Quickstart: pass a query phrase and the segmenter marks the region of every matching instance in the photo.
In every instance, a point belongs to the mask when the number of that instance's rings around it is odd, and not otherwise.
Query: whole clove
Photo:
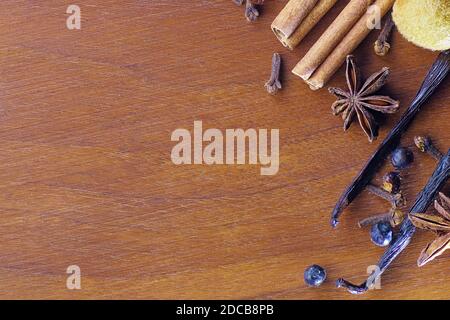
[[[389,172],[383,176],[383,183],[382,188],[386,191],[390,193],[399,193],[401,185],[401,181],[400,174],[397,172]]]
[[[389,13],[386,18],[386,20],[377,40],[376,41],[374,45],[374,50],[377,55],[381,56],[385,56],[389,51],[391,47],[390,43],[388,41],[393,29],[395,25],[395,24],[392,17],[392,13]]]
[[[422,106],[434,92],[447,76],[450,70],[450,50],[441,52],[437,59],[429,71],[422,85],[413,101],[396,126],[391,131],[359,173],[348,188],[344,191],[332,212],[331,219],[331,226],[336,227],[339,221],[339,218],[345,208],[363,191],[365,187],[372,179],[390,152],[398,145],[403,134],[408,128],[412,121],[419,112]]]
[[[381,214],[369,217],[362,220],[358,222],[358,226],[361,228],[374,225],[381,222],[387,222],[390,220],[391,214],[389,213],[383,213],[385,214]]]
[[[402,193],[396,193],[394,194],[386,191],[374,185],[370,184],[367,185],[367,190],[371,193],[390,202],[393,208],[403,207],[406,203],[406,201]]]
[[[431,140],[429,137],[417,136],[414,139],[415,144],[420,151],[428,154],[438,161],[442,158],[442,153],[433,145]]]
[[[245,10],[245,15],[246,19],[250,22],[252,22],[256,21],[259,16],[259,12],[254,3],[251,2],[253,1],[248,0],[246,1]]]
[[[245,16],[247,20],[251,22],[256,21],[259,16],[259,12],[256,6],[258,5],[262,5],[264,2],[264,0],[232,0],[235,4],[240,6],[241,5],[245,2]]]
[[[280,80],[280,79],[281,57],[279,53],[275,53],[273,54],[272,63],[271,74],[270,79],[266,82],[265,87],[268,93],[272,95],[275,95],[282,87]]]
[[[370,184],[367,186],[367,190],[372,193],[388,201],[391,205],[389,212],[372,216],[364,219],[358,222],[358,226],[361,228],[384,222],[388,222],[393,227],[400,225],[404,219],[405,215],[402,210],[397,208],[406,205],[406,200],[400,191],[400,186],[401,184],[399,172],[389,172],[383,176],[383,183],[382,188]]]
[[[249,0],[249,2],[250,2],[256,5],[262,5],[264,2],[264,0]],[[241,5],[245,2],[243,1],[247,1],[248,0],[233,0],[233,1],[235,4],[240,6]]]
[[[400,210],[395,208],[391,208],[391,210],[387,213],[377,215],[366,218],[358,222],[358,226],[361,228],[374,225],[381,222],[389,222],[393,228],[401,224],[405,217],[405,214]]]
[[[361,294],[366,292],[374,285],[376,280],[385,272],[390,265],[409,244],[416,230],[410,219],[407,219],[401,224],[400,231],[393,242],[385,252],[378,263],[378,269],[371,274],[367,280],[360,285],[355,285],[342,278],[336,281],[336,286],[344,288],[349,292],[353,294]],[[409,213],[425,213],[429,206],[433,203],[434,199],[446,182],[450,173],[450,148],[446,155],[442,157],[437,167],[424,188],[418,196],[415,202],[409,211]]]

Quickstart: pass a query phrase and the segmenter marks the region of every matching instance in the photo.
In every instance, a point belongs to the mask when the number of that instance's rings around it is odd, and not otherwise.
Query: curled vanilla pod
[[[381,274],[386,271],[389,266],[397,257],[409,244],[414,234],[416,229],[408,218],[402,224],[396,239],[385,252],[378,264],[378,270],[371,274],[367,280],[360,285],[355,285],[341,278],[336,283],[337,287],[341,287],[346,289],[353,294],[360,294],[364,293],[370,289]],[[411,213],[425,213],[428,208],[433,202],[434,199],[447,180],[450,173],[450,148],[446,155],[442,157],[437,167],[424,188],[418,196],[414,204],[409,211]]]

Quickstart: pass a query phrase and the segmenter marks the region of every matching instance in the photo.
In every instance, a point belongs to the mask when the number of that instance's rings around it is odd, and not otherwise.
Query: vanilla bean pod
[[[378,264],[378,270],[370,275],[368,279],[361,285],[355,285],[341,278],[336,283],[337,287],[341,287],[346,288],[351,294],[362,294],[371,288],[376,280],[389,266],[396,258],[409,244],[415,232],[415,228],[409,219],[406,219],[401,226],[400,231],[395,240],[385,252]],[[428,208],[433,202],[440,189],[445,185],[450,173],[450,148],[446,155],[442,157],[435,171],[422,191],[418,196],[414,204],[409,211],[411,213],[425,213]]]
[[[419,91],[408,109],[402,116],[398,124],[394,127],[363,168],[350,185],[341,196],[332,212],[331,224],[334,228],[338,223],[339,218],[344,209],[360,194],[371,180],[388,155],[399,143],[402,135],[407,129],[416,115],[421,109],[421,107],[433,93],[446,77],[450,70],[450,49],[440,54],[428,73]]]

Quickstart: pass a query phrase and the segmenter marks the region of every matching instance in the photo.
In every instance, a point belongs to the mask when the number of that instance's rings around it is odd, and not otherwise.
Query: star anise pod
[[[336,87],[329,88],[329,92],[335,95],[338,99],[332,106],[333,115],[338,115],[342,113],[342,117],[344,121],[344,132],[348,129],[356,115],[362,129],[368,137],[371,143],[378,135],[378,125],[372,113],[374,111],[385,113],[395,113],[399,107],[399,102],[387,96],[373,95],[386,83],[390,70],[386,67],[369,77],[366,82],[362,85],[360,71],[356,64],[353,55],[347,56],[346,76],[348,92]]]
[[[422,252],[417,262],[419,267],[420,267],[426,264],[442,254],[448,249],[450,249],[450,199],[443,194],[439,193],[440,203],[436,200],[435,201],[434,206],[439,215],[431,215],[427,214],[411,213],[409,217],[414,226],[422,229],[434,231],[438,237],[428,245],[426,247]]]

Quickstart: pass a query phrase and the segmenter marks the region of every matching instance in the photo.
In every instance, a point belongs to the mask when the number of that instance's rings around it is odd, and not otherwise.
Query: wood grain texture
[[[366,267],[377,262],[384,249],[372,246],[367,230],[357,229],[358,219],[388,210],[386,203],[364,192],[346,211],[337,230],[331,231],[328,218],[336,200],[408,105],[437,54],[412,46],[395,33],[391,53],[382,59],[371,52],[377,33],[372,33],[355,54],[365,75],[388,65],[393,71],[385,91],[402,102],[400,113],[385,118],[379,140],[370,145],[356,124],[344,135],[341,120],[331,115],[330,106],[334,99],[325,89],[315,93],[289,72],[346,4],[341,0],[294,52],[283,49],[269,27],[286,1],[268,1],[256,24],[246,23],[242,10],[230,1],[76,0],[82,11],[82,30],[73,32],[66,28],[66,7],[76,1],[44,0],[1,0],[0,5],[0,208],[0,298],[131,299],[197,298],[352,299],[450,299],[450,255],[446,254],[422,269],[416,267],[417,256],[433,235],[422,231],[382,278],[382,288],[357,298],[334,288],[333,280],[343,276],[358,283],[366,277]],[[280,172],[274,176],[260,176],[258,166],[175,166],[170,159],[172,131],[178,128],[192,129],[194,120],[202,120],[204,128],[280,128]],[[446,81],[425,107],[403,139],[403,145],[412,147],[415,134],[429,134],[443,151],[449,147],[450,81]],[[417,152],[414,166],[404,174],[405,193],[411,204],[434,169],[436,162]],[[269,75],[272,52],[279,51],[283,58],[283,90],[275,97],[267,95],[263,86]],[[307,289],[302,280],[303,269],[314,262],[327,268],[330,280],[319,289]],[[82,268],[82,290],[66,290],[66,267],[75,264]],[[345,86],[342,67],[330,85]],[[380,175],[390,169],[387,163]]]

